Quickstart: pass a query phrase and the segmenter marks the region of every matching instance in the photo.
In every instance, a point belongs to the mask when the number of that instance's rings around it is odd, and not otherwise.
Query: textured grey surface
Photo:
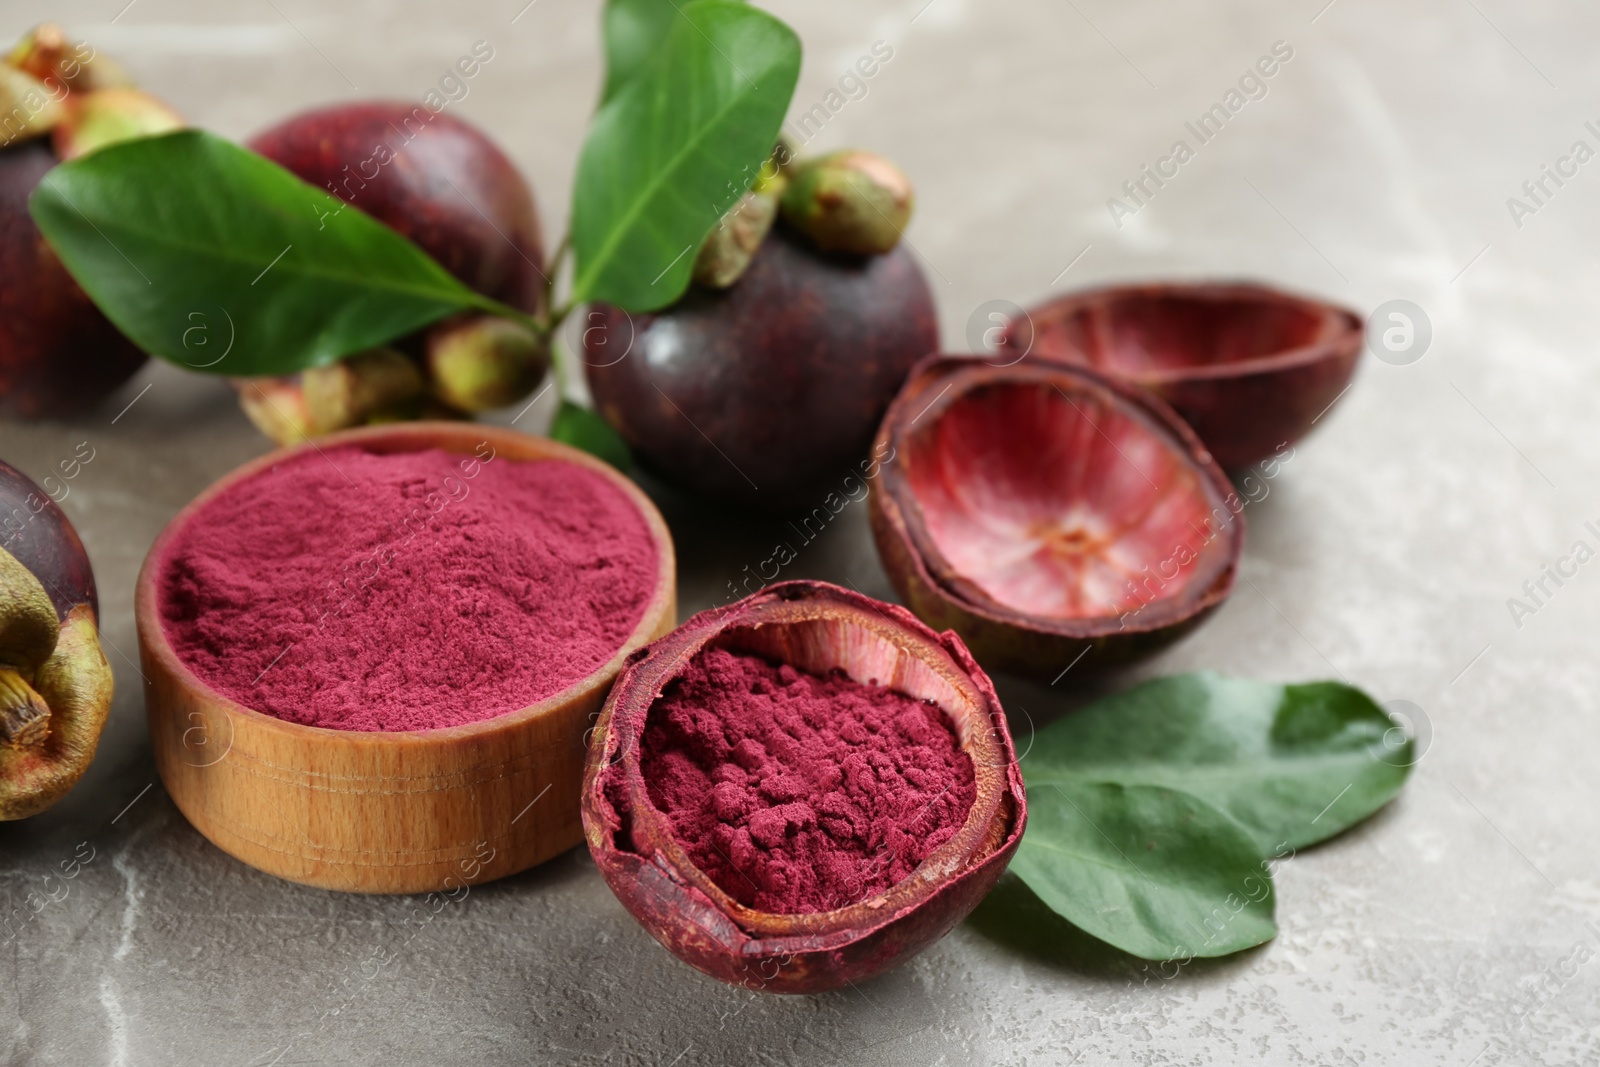
[[[1600,162],[1587,163],[1517,227],[1505,201],[1600,123],[1600,17],[1588,4],[1324,0],[1186,5],[1078,0],[910,0],[902,5],[786,0],[776,6],[808,45],[796,111],[808,109],[878,39],[895,55],[825,126],[814,147],[867,145],[901,161],[920,187],[913,239],[941,301],[946,344],[964,348],[971,311],[991,298],[1028,303],[1069,287],[1120,277],[1244,275],[1270,279],[1370,310],[1391,299],[1413,300],[1432,319],[1433,343],[1420,361],[1395,367],[1365,355],[1356,386],[1250,509],[1245,579],[1215,620],[1144,672],[1210,667],[1267,678],[1341,677],[1421,709],[1428,746],[1404,797],[1369,824],[1287,863],[1279,874],[1279,938],[1235,959],[1162,972],[1076,944],[1052,957],[1050,928],[1025,915],[1022,946],[996,931],[1006,900],[896,973],[835,995],[778,999],[722,987],[673,961],[618,906],[581,850],[471,895],[424,922],[415,902],[307,890],[255,873],[207,845],[154,781],[144,728],[130,596],[139,560],[164,522],[205,484],[264,448],[221,384],[153,367],[100,410],[67,424],[0,425],[0,455],[40,477],[87,439],[96,452],[64,503],[94,557],[119,695],[96,765],[68,800],[44,817],[0,827],[0,906],[21,907],[29,891],[69,890],[0,948],[0,1057],[12,1064],[858,1063],[867,1064],[1591,1064],[1600,1059],[1600,780],[1595,773],[1600,577],[1587,565],[1519,628],[1505,603],[1600,520],[1594,241],[1600,228]],[[198,123],[237,137],[309,103],[374,95],[419,98],[479,38],[497,51],[456,109],[490,130],[532,178],[554,231],[598,77],[596,4],[557,0],[395,4],[96,0],[0,8],[0,37],[48,14],[113,54]],[[664,498],[682,553],[684,612],[715,602],[780,537],[780,521],[740,519]],[[1120,230],[1105,205],[1280,39],[1295,53],[1252,101]],[[888,593],[858,506],[785,570]],[[1059,687],[1002,687],[1021,734],[1083,697]],[[43,877],[91,849],[94,858],[67,884]],[[550,415],[544,404],[523,417],[536,430]]]

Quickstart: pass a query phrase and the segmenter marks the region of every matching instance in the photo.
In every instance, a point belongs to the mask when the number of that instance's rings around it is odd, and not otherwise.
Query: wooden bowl
[[[153,545],[137,578],[136,613],[151,739],[159,774],[178,808],[203,835],[232,856],[268,873],[303,884],[355,892],[410,893],[453,889],[518,872],[579,844],[583,838],[579,805],[587,735],[624,660],[631,652],[673,628],[675,618],[675,560],[670,534],[656,507],[633,483],[602,461],[558,442],[477,424],[440,422],[397,425],[348,431],[260,457],[214,483],[171,521]],[[157,604],[158,577],[177,532],[209,501],[226,489],[305,449],[357,444],[385,453],[436,448],[469,456],[483,442],[510,460],[561,459],[601,473],[634,502],[656,542],[660,566],[656,587],[637,627],[611,659],[587,678],[540,703],[481,722],[436,730],[383,732],[344,731],[296,724],[252,710],[213,690],[181,661],[168,640]]]

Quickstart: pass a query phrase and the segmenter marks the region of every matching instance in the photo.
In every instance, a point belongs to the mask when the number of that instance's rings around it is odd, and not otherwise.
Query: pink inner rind
[[[1031,616],[1053,619],[1088,619],[1123,615],[1156,600],[1202,595],[1228,563],[1228,540],[1217,535],[1231,514],[1177,439],[1133,406],[1102,390],[1038,380],[991,383],[961,392],[910,434],[905,453],[906,476],[926,534],[953,574],[1006,608]]]
[[[1342,324],[1316,305],[1282,298],[1269,299],[1235,295],[1214,297],[1140,291],[1087,300],[1061,314],[1039,314],[1032,319],[1037,350],[1069,358],[1124,377],[1165,376],[1175,372],[1250,361],[1300,349],[1328,339]]]

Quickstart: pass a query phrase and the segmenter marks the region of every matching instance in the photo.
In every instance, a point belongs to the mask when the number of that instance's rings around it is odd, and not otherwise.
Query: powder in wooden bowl
[[[610,659],[638,625],[656,583],[659,559],[646,521],[622,490],[588,467],[560,460],[518,461],[434,450],[386,454],[347,446],[300,453],[221,492],[189,519],[159,564],[158,605],[168,638],[182,661],[212,688],[249,708],[300,724],[356,731],[426,730],[478,722],[532,705],[577,683]]]

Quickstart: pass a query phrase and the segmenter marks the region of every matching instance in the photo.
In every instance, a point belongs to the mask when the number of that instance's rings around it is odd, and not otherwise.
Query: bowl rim
[[[268,452],[237,467],[208,485],[168,521],[147,552],[135,582],[135,619],[141,650],[159,660],[164,670],[190,692],[202,695],[210,708],[246,722],[254,729],[281,733],[285,738],[364,749],[411,749],[468,742],[503,733],[513,733],[572,704],[614,679],[628,655],[650,641],[662,622],[661,614],[675,608],[676,551],[667,524],[652,501],[631,479],[597,457],[552,439],[493,425],[450,421],[418,421],[341,431]],[[570,686],[534,704],[475,722],[426,730],[358,731],[294,723],[250,707],[214,689],[183,661],[168,639],[157,596],[157,575],[178,532],[209,502],[231,487],[293,457],[331,447],[378,444],[387,452],[407,452],[438,448],[463,455],[483,441],[518,462],[552,459],[575,463],[601,474],[628,497],[644,520],[657,550],[657,580],[637,625],[610,659]]]
[[[1235,585],[1246,534],[1242,503],[1236,510],[1228,501],[1239,500],[1237,490],[1192,428],[1165,401],[1147,389],[1076,362],[1041,355],[1000,368],[982,356],[935,353],[915,366],[881,422],[879,441],[894,446],[890,458],[884,461],[880,483],[873,488],[893,536],[905,545],[909,559],[928,588],[972,615],[989,623],[1057,637],[1087,640],[1160,631],[1191,620],[1226,600]],[[910,426],[908,404],[921,398],[941,376],[953,379],[932,401],[922,406],[910,422],[916,422],[932,411],[937,417],[968,390],[955,388],[960,376],[980,372],[969,384],[974,387],[1006,380],[1033,381],[1055,373],[1077,378],[1139,409],[1171,436],[1198,469],[1203,480],[1233,516],[1220,535],[1228,540],[1224,564],[1210,583],[1190,597],[1161,596],[1133,611],[1114,615],[1056,618],[1031,614],[989,597],[974,599],[944,577],[958,573],[924,531],[919,504],[898,448]]]
[[[1239,360],[1126,373],[1097,365],[1071,361],[1104,374],[1152,387],[1195,381],[1227,380],[1284,371],[1342,356],[1354,345],[1358,347],[1364,335],[1363,319],[1351,308],[1305,294],[1249,279],[1212,281],[1177,279],[1166,281],[1147,281],[1108,284],[1071,292],[1025,310],[1036,340],[1040,322],[1058,320],[1087,307],[1141,297],[1177,297],[1203,301],[1234,301],[1297,307],[1321,318],[1329,327],[1328,335],[1310,343]],[[1000,347],[1014,350],[1013,319],[1004,329]],[[1058,354],[1035,353],[1031,346],[1020,359],[1033,355],[1057,360],[1072,359]]]

